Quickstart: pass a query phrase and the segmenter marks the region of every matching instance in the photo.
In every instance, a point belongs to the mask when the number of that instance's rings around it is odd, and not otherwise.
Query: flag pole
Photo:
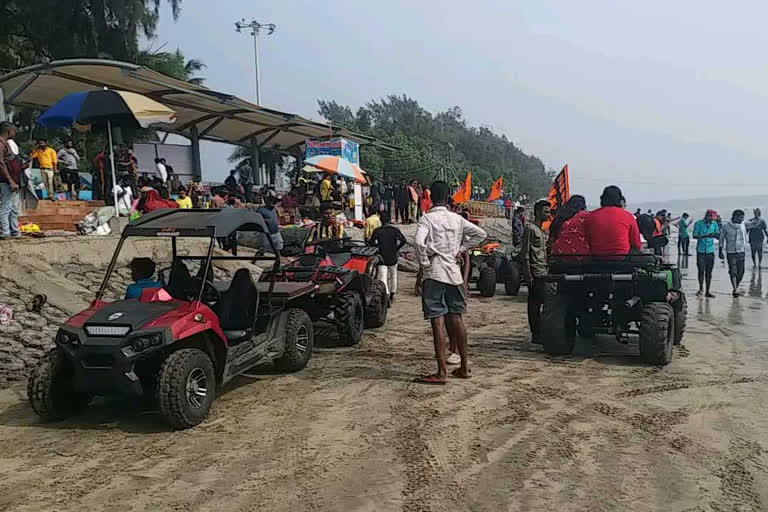
[[[114,157],[114,150],[112,134],[112,130],[111,121],[108,120],[107,124],[108,132],[108,137],[110,156],[111,172],[113,183],[113,196],[114,200],[115,216],[119,218],[118,201],[116,186],[116,173]]]

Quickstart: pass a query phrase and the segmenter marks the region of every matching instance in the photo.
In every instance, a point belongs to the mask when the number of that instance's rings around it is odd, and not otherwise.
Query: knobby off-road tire
[[[34,368],[29,378],[27,388],[29,402],[34,412],[43,419],[47,421],[61,420],[84,411],[92,400],[93,395],[74,391],[72,382],[74,371],[70,362],[58,349],[54,348],[45,355]]]
[[[680,291],[680,299],[671,305],[674,312],[674,345],[680,345],[684,335],[687,323],[687,300],[684,293]]]
[[[548,291],[542,310],[540,321],[540,340],[546,353],[552,355],[568,355],[573,351],[576,335],[575,317],[570,310],[570,298],[565,295],[556,294],[552,291]]]
[[[304,368],[311,358],[314,344],[314,338],[313,325],[310,317],[304,310],[298,309],[289,309],[287,313],[288,317],[285,336],[285,351],[283,355],[275,361],[276,368],[281,371],[292,372],[298,371]]]
[[[182,349],[172,353],[167,357],[160,370],[156,387],[157,401],[161,414],[167,423],[177,430],[190,428],[204,421],[208,415],[216,393],[216,383],[213,363],[208,355],[200,349]]]
[[[668,364],[671,360],[675,329],[674,324],[674,312],[672,306],[666,303],[647,303],[643,309],[641,318],[639,344],[641,358],[646,364],[661,366]]]
[[[364,307],[359,295],[355,292],[345,292],[339,295],[339,301],[334,310],[334,321],[337,330],[339,341],[339,346],[353,346],[361,341],[364,325]]]
[[[365,308],[365,319],[364,328],[378,328],[383,326],[386,322],[389,306],[389,298],[385,284],[379,280],[374,280],[371,291],[371,303]]]
[[[479,275],[477,283],[477,288],[482,297],[491,297],[495,295],[496,291],[496,270],[486,265],[484,265],[479,268]]]
[[[507,295],[514,296],[518,295],[522,282],[522,278],[519,265],[515,262],[510,261],[506,264],[504,275],[504,279],[505,291]]]

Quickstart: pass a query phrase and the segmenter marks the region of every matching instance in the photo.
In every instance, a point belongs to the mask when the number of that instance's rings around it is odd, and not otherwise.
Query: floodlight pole
[[[244,29],[250,28],[254,41],[254,58],[255,66],[256,88],[256,103],[261,106],[260,79],[259,56],[259,36],[262,30],[266,30],[266,35],[270,35],[274,33],[276,29],[276,25],[271,23],[263,24],[255,20],[248,21],[247,23],[244,17],[241,21],[235,23],[236,30],[239,34]]]

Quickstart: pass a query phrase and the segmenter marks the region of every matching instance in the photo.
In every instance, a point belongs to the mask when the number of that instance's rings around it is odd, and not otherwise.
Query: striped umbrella
[[[60,100],[37,118],[37,123],[47,127],[88,126],[92,125],[103,126],[116,126],[130,128],[145,128],[154,123],[174,123],[176,116],[175,111],[145,96],[130,92],[104,89],[70,94]]]
[[[37,123],[46,127],[75,127],[80,130],[89,130],[93,125],[105,127],[108,133],[113,190],[116,216],[119,216],[117,205],[116,176],[114,160],[114,146],[112,138],[112,126],[131,128],[146,128],[153,123],[173,123],[177,117],[175,111],[145,96],[131,92],[103,89],[70,94],[64,97],[37,118]]]
[[[356,182],[366,185],[367,181],[361,168],[357,165],[352,163],[347,160],[337,156],[321,155],[317,155],[305,160],[305,164],[313,167],[321,171],[339,175],[356,181]]]

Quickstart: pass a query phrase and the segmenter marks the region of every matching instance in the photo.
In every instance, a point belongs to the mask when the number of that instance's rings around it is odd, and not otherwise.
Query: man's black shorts
[[[715,260],[715,253],[705,253],[697,252],[697,266],[700,273],[704,273],[711,276],[714,266]]]

